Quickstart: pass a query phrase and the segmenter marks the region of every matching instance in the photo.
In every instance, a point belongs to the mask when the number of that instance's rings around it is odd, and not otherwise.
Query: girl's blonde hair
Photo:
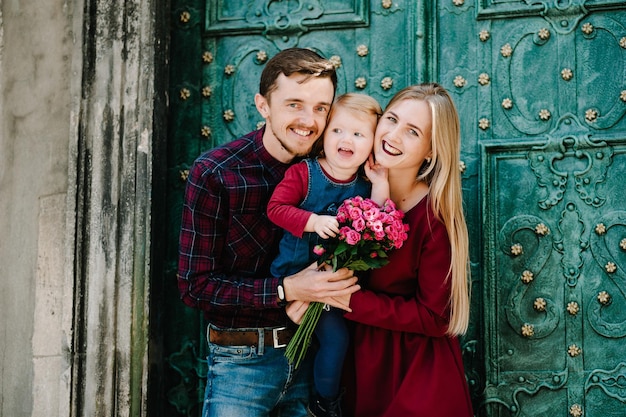
[[[365,94],[355,93],[345,93],[334,100],[328,115],[328,121],[330,121],[337,109],[341,108],[360,113],[365,116],[369,116],[373,117],[374,122],[377,123],[378,119],[382,114],[382,109],[377,100],[370,96]],[[317,156],[322,154],[323,146],[323,140],[324,134],[315,142],[310,155]]]
[[[435,83],[426,83],[407,87],[396,94],[386,108],[404,100],[419,100],[428,103],[431,110],[432,122],[432,131],[431,138],[432,156],[430,162],[425,162],[418,175],[418,179],[423,180],[429,185],[429,194],[432,209],[438,219],[444,223],[448,233],[451,245],[451,263],[448,277],[452,279],[450,301],[451,315],[447,334],[452,335],[460,335],[466,332],[469,324],[470,304],[469,257],[469,245],[468,232],[463,209],[460,164],[460,123],[456,108],[448,92],[441,86]]]

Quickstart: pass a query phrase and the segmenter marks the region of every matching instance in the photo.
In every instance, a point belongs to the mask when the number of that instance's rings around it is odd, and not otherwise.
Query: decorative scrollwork
[[[613,369],[611,370],[595,370],[590,373],[585,385],[585,391],[589,391],[590,388],[595,387],[600,388],[607,395],[624,403],[626,403],[626,363],[622,362]]]
[[[606,289],[599,291],[596,297],[597,302],[590,302],[587,311],[590,325],[600,335],[611,338],[618,338],[626,336],[626,314],[624,314],[626,302],[626,297],[624,286],[626,279],[625,265],[619,263],[624,261],[615,249],[613,240],[614,232],[626,227],[626,211],[617,211],[608,214],[599,219],[598,224],[603,226],[598,234],[598,226],[595,233],[590,233],[590,246],[593,257],[597,264],[606,274],[607,279],[603,283]],[[616,290],[609,293],[611,282]],[[615,302],[619,305],[612,307]],[[603,315],[603,308],[606,310]]]
[[[531,287],[540,288],[541,283],[532,271],[541,271],[551,255],[553,240],[551,235],[539,235],[534,232],[537,224],[545,223],[535,216],[527,215],[521,215],[507,221],[498,235],[501,250],[506,253],[511,253],[516,245],[522,246],[520,242],[529,249],[521,252],[511,262],[514,269],[519,267],[517,274],[522,277],[514,282],[508,294],[504,308],[509,325],[514,329],[518,329],[524,337],[538,339],[546,337],[555,330],[559,322],[559,316],[556,311],[555,304],[550,298],[543,296],[540,302],[539,309],[535,308],[536,312],[541,314],[529,314],[526,307],[525,299]],[[538,299],[534,298],[533,304]]]
[[[590,135],[585,133],[585,129],[573,115],[566,115],[560,119],[556,129],[548,135],[548,141],[545,146],[533,147],[529,154],[530,165],[537,178],[539,186],[548,190],[548,196],[545,200],[538,202],[541,208],[547,209],[557,204],[562,198],[569,174],[555,168],[554,163],[568,157],[573,157],[586,163],[586,167],[581,170],[572,172],[575,182],[575,187],[582,200],[587,204],[594,207],[598,207],[604,204],[605,198],[598,195],[597,186],[605,181],[607,170],[612,161],[613,149],[604,142],[597,142],[590,139]]]

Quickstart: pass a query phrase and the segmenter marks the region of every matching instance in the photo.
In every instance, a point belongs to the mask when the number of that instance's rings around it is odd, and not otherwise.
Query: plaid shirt
[[[283,164],[272,157],[262,145],[263,128],[225,145],[210,150],[199,157],[191,167],[184,196],[179,251],[178,285],[182,301],[189,306],[203,310],[208,321],[220,327],[233,328],[285,326],[288,320],[284,310],[277,305],[277,278],[270,277],[269,266],[276,255],[281,230],[268,219],[266,212],[267,204],[276,185],[282,179],[289,164]]]

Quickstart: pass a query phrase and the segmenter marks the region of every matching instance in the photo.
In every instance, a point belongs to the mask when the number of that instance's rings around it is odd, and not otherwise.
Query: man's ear
[[[269,104],[266,98],[262,95],[258,93],[257,93],[254,98],[255,104],[257,109],[263,118],[266,119],[269,117]]]

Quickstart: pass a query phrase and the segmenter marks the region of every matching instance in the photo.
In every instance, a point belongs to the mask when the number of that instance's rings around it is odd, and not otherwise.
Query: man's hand
[[[293,275],[284,278],[283,284],[287,301],[316,302],[325,303],[337,308],[347,311],[352,311],[349,307],[350,295],[361,289],[357,283],[358,278],[354,276],[354,272],[346,268],[342,268],[333,273],[331,267],[324,264],[319,269],[315,261],[307,268]]]

